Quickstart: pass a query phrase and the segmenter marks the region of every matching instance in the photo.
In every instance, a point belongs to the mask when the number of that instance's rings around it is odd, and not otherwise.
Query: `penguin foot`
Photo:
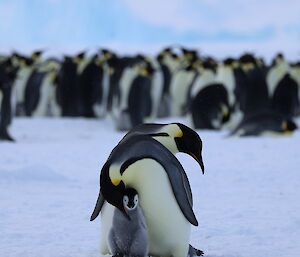
[[[7,131],[3,131],[2,134],[0,131],[0,140],[5,140],[14,142],[15,140],[9,135]]]
[[[199,256],[203,256],[204,254],[205,253],[201,250],[195,248],[191,245],[189,245],[189,249],[188,254],[189,257]]]
[[[195,249],[196,251],[196,255],[199,256],[203,256],[204,254],[205,253],[201,250],[197,249]]]
[[[118,253],[112,256],[113,257],[123,257],[125,255]]]

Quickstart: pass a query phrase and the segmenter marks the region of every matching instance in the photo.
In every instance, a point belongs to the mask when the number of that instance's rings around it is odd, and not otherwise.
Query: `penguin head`
[[[202,158],[202,141],[198,133],[187,126],[183,124],[179,123],[175,123],[180,129],[182,133],[177,135],[174,139],[179,152],[182,152],[188,154],[194,158],[197,161],[201,168],[203,175],[204,173],[204,166]]]
[[[188,154],[192,157],[197,161],[201,168],[204,174],[204,166],[202,158],[202,142],[199,136],[195,131],[181,123],[160,124],[156,123],[145,123],[137,126],[127,133],[123,139],[124,140],[134,135],[142,134],[143,135],[147,135],[151,137],[160,143],[164,146],[170,151],[174,154],[181,152]]]
[[[298,128],[295,122],[291,120],[285,120],[287,121],[283,121],[281,125],[281,127],[284,133],[285,132],[291,132],[295,131]]]
[[[45,51],[41,50],[40,50],[33,52],[30,58],[34,62],[38,60],[39,60],[39,59],[43,53]]]
[[[110,167],[111,163],[107,162],[106,162],[103,167],[101,171],[100,180],[100,190],[105,200],[117,208],[129,219],[130,219],[125,209],[124,204],[124,196],[126,191],[124,182],[116,176],[111,176],[110,171]]]
[[[126,188],[124,191],[123,201],[124,209],[128,215],[129,210],[130,211],[132,211],[136,209],[138,205],[139,201],[139,199],[137,191],[133,188]]]

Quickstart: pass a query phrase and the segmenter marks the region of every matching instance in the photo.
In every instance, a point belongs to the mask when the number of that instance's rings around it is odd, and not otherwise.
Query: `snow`
[[[109,153],[124,134],[115,131],[111,120],[71,119],[38,119],[16,118],[10,130],[17,143],[0,142],[0,256],[11,257],[19,256],[58,257],[99,257],[100,219],[89,221],[99,191],[99,172]],[[298,257],[300,252],[300,157],[299,145],[300,141],[300,132],[296,132],[292,137],[240,138],[225,138],[227,132],[199,131],[203,144],[203,155],[206,171],[202,176],[200,169],[192,158],[183,154],[177,154],[189,177],[194,197],[194,209],[200,225],[192,228],[191,241],[192,245],[204,251],[206,257]]]

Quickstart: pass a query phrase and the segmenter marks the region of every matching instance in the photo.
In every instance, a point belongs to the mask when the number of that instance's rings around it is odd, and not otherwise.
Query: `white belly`
[[[164,169],[160,164],[151,159],[144,159],[133,164],[124,172],[122,178],[127,187],[134,187],[139,193],[140,204],[144,213],[148,229],[149,243],[149,255],[160,256],[166,256],[183,257],[187,256],[190,236],[190,224],[186,219],[182,213],[173,194],[170,182]],[[101,233],[100,250],[101,254],[109,254],[107,242],[108,233],[111,227],[114,207],[106,202],[101,212]]]

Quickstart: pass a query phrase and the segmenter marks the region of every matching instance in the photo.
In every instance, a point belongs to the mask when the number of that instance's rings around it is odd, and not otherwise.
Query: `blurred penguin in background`
[[[152,105],[151,93],[152,79],[154,72],[153,66],[148,62],[139,56],[137,59],[135,64],[129,69],[125,72],[120,84],[120,96],[121,94],[120,109],[119,115],[117,118],[117,130],[128,130],[144,122],[146,117],[148,117],[151,115]]]
[[[81,116],[92,118],[95,117],[100,117],[101,115],[96,109],[98,104],[100,107],[103,102],[103,83],[102,85],[104,72],[102,65],[103,61],[99,57],[97,54],[90,58],[79,75],[79,88],[82,107],[81,110]]]
[[[84,53],[81,53],[74,57],[66,56],[65,55],[60,68],[57,79],[57,88],[56,95],[58,104],[61,109],[61,116],[65,116],[74,117],[79,116],[82,109],[82,104],[80,100],[80,96],[78,75],[77,71],[78,69],[78,65],[83,61],[84,57]]]
[[[239,98],[241,111],[242,111],[244,116],[252,115],[261,112],[263,112],[269,109],[270,105],[268,94],[268,90],[266,81],[265,74],[261,68],[257,64],[255,57],[251,54],[244,54],[239,60],[241,70],[239,72],[239,77],[237,85],[237,89]]]
[[[17,68],[13,66],[12,61],[9,57],[7,60],[2,60],[0,63],[0,140],[3,140],[14,141],[14,140],[10,135],[8,131],[8,127],[11,123],[13,114],[12,113],[12,91],[13,81],[15,80],[17,73]]]
[[[287,118],[291,118],[295,117],[299,109],[299,96],[298,98],[299,90],[297,80],[297,74],[293,68],[293,70],[282,54],[278,54],[274,60],[272,65],[267,75],[268,86],[269,90],[269,94],[271,102],[271,107],[273,111],[282,115]]]
[[[277,113],[270,111],[266,111],[250,115],[249,115],[243,119],[243,120],[230,134],[230,136],[261,136],[272,135],[270,136],[291,135],[297,128],[295,122],[290,119],[288,119],[281,115]]]
[[[19,116],[24,116],[26,115],[25,106],[26,88],[28,84],[28,80],[29,80],[32,73],[39,64],[40,64],[43,51],[36,51],[32,53],[30,57],[27,57],[16,54],[14,56],[19,68],[18,70],[17,77],[14,83],[13,89],[13,93],[12,93],[15,97],[16,98],[15,103],[16,108],[15,106],[16,115]]]
[[[216,83],[216,62],[210,59],[205,60],[202,65],[199,71],[200,75],[196,80],[191,90],[191,98],[190,112],[194,128],[199,129],[221,129],[222,125],[229,120],[230,116],[230,108],[228,100],[228,94],[226,89],[223,84]]]

